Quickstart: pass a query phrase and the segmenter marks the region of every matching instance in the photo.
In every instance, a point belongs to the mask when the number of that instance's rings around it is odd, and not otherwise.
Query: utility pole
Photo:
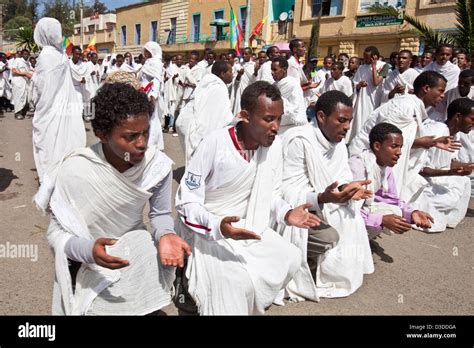
[[[2,52],[3,50],[3,37],[4,33],[3,22],[4,11],[5,5],[2,3],[0,3],[0,44]]]
[[[84,7],[83,0],[80,0],[80,17],[81,31],[80,29],[81,37],[80,44],[81,50],[83,50],[84,42],[84,35],[83,18],[83,11]]]
[[[249,42],[250,32],[251,22],[250,24],[251,12],[251,5],[252,1],[251,0],[247,0],[247,8],[246,25],[245,36],[245,40],[244,45],[245,43],[245,47],[249,47],[250,43]]]

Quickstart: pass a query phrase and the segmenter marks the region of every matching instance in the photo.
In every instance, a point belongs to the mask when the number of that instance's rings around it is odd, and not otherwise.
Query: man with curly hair
[[[184,252],[190,253],[190,248],[174,231],[174,224],[171,215],[172,161],[155,146],[147,146],[150,126],[150,104],[145,93],[123,83],[105,84],[93,100],[95,107],[95,117],[92,121],[93,130],[100,142],[88,148],[79,149],[66,156],[58,166],[47,173],[45,180],[35,198],[37,204],[42,210],[50,209],[51,218],[47,239],[55,254],[56,276],[53,298],[53,314],[80,315],[141,315],[155,313],[171,302],[170,293],[176,266],[183,267]],[[152,235],[147,231],[143,221],[143,209],[148,201],[150,205],[149,219],[153,230]],[[75,280],[75,285],[68,268],[68,259],[82,264]]]

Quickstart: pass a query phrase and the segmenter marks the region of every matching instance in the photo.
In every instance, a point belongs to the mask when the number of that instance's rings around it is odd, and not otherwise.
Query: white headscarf
[[[142,68],[142,72],[150,76],[159,80],[162,80],[163,69],[162,56],[162,50],[159,44],[155,42],[151,41],[146,43],[143,49],[143,55],[146,49],[152,56],[152,58],[147,59],[145,63]]]
[[[55,48],[62,51],[62,44],[63,40],[62,33],[62,28],[60,22],[54,18],[44,17],[38,22],[34,31],[34,39],[37,45],[41,47],[50,46]]]

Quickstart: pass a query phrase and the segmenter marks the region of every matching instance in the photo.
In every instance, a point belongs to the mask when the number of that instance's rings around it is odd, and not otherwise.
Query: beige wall
[[[366,28],[356,28],[355,23],[356,17],[364,14],[359,12],[359,0],[344,0],[341,15],[321,18],[320,43],[318,50],[318,56],[325,56],[332,47],[332,53],[346,52],[352,55],[361,55],[365,47],[369,45],[376,45],[383,56],[387,56],[393,51],[406,48],[411,49],[414,53],[418,53],[419,41],[413,34],[405,33],[410,27],[406,22],[402,25],[381,26]],[[454,0],[438,4],[430,4],[430,0],[406,0],[406,12],[435,28],[455,28]],[[310,37],[311,29],[314,18],[311,17],[311,0],[296,0],[293,31],[291,34],[295,37],[301,38],[308,42]]]
[[[117,17],[116,36],[117,52],[134,51],[140,51],[140,48],[147,42],[151,40],[151,21],[158,21],[158,33],[161,33],[161,25],[160,20],[163,3],[161,2],[154,2],[152,3],[141,3],[117,9]],[[138,46],[135,42],[135,24],[141,24],[141,41]],[[127,30],[126,41],[126,47],[122,46],[121,35],[122,26],[126,26]]]

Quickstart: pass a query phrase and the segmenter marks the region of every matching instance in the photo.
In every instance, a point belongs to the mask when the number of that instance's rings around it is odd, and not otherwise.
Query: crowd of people
[[[26,49],[12,62],[3,62],[3,108],[14,108],[16,117],[28,107],[36,109],[33,119],[33,145],[40,186],[34,200],[51,217],[47,238],[55,257],[53,314],[108,315],[154,315],[173,301],[182,312],[202,314],[263,314],[271,304],[284,305],[286,299],[292,302],[349,296],[362,286],[364,275],[375,271],[369,241],[384,234],[402,234],[414,229],[429,233],[455,228],[464,219],[472,192],[474,144],[472,128],[474,113],[474,73],[466,53],[445,44],[416,58],[408,49],[392,54],[386,63],[375,46],[367,46],[362,57],[349,57],[347,53],[325,56],[322,69],[312,57],[304,64],[307,53],[303,40],[293,38],[286,53],[274,46],[256,53],[245,47],[240,58],[234,50],[218,55],[211,50],[164,57],[159,43],[149,41],[138,58],[128,53],[101,58],[93,51],[84,58],[80,48],[76,46],[70,59],[63,53],[61,24],[52,18],[42,18],[35,28],[35,41],[42,49],[33,71],[29,66]],[[185,169],[175,198],[176,220],[172,219],[172,161],[166,154],[162,132],[169,132],[179,137],[185,156]],[[90,122],[99,142],[87,148],[83,120]],[[147,203],[151,234],[142,217]]]

